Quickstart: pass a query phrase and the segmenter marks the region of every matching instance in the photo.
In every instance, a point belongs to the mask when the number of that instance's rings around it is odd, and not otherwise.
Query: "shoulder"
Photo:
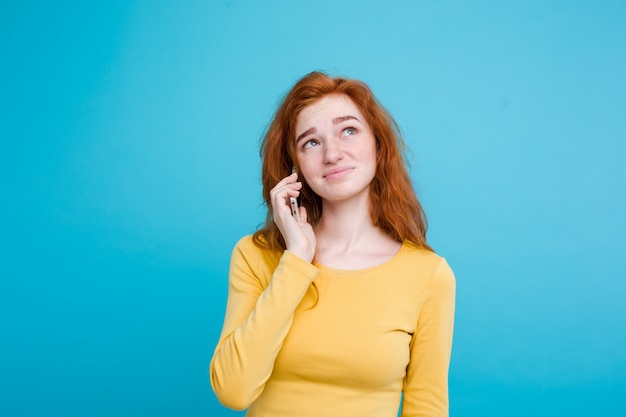
[[[265,244],[265,240],[261,237],[257,239],[253,234],[249,234],[242,237],[238,240],[234,247],[234,251],[235,250],[247,253],[253,253],[274,252],[268,247],[270,246]]]
[[[401,251],[403,255],[401,259],[402,262],[416,266],[420,266],[420,269],[430,270],[433,272],[438,268],[451,270],[445,258],[438,254],[430,250],[421,247],[410,241],[404,241]]]
[[[274,259],[278,260],[282,253],[271,249],[263,244],[263,241],[256,241],[253,235],[245,235],[235,245],[233,251],[233,256],[238,255],[249,260],[254,259],[268,259],[266,260]]]
[[[234,246],[231,257],[231,270],[247,270],[250,274],[254,275],[263,282],[268,282],[269,278],[279,262],[283,252],[275,251],[263,246],[262,244],[256,242],[252,235],[246,235],[239,240]]]
[[[253,235],[246,235],[239,239],[239,241],[235,244],[234,249],[241,252],[256,252],[262,248],[254,242]]]
[[[425,314],[429,317],[445,317],[448,322],[453,322],[456,293],[456,279],[453,271],[445,258],[431,251],[406,242],[403,246],[404,254],[405,269],[413,272],[409,278],[417,291],[412,293],[416,295],[418,301],[415,307],[418,315]]]
[[[455,277],[453,271],[445,258],[430,250],[421,247],[409,241],[404,241],[402,249],[403,256],[399,258],[401,266],[408,271],[412,271],[419,276],[424,285],[433,286],[437,286],[441,285],[454,287],[455,283]]]

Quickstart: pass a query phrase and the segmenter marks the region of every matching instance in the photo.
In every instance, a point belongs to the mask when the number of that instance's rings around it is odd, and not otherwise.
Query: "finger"
[[[297,180],[298,176],[297,172],[295,172],[285,177],[277,183],[277,185],[282,184],[287,184],[295,182]]]
[[[288,184],[278,187],[276,187],[270,191],[270,196],[272,200],[277,201],[282,198],[294,197],[298,197],[303,186],[301,182],[293,182],[295,183]]]
[[[280,181],[270,190],[270,194],[279,192],[282,189],[286,187],[291,187],[295,186],[297,190],[298,189],[302,188],[302,182],[297,181],[297,174],[294,173],[294,174],[284,178]]]
[[[300,221],[306,223],[308,222],[307,211],[305,207],[303,206],[299,206]]]

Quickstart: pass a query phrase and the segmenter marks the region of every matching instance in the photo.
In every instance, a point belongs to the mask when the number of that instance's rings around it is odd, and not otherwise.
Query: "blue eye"
[[[317,140],[312,139],[307,141],[303,144],[303,148],[305,149],[313,147],[318,146],[318,143],[319,144]]]
[[[352,127],[350,127],[343,130],[343,136],[348,136],[356,134],[356,129]]]

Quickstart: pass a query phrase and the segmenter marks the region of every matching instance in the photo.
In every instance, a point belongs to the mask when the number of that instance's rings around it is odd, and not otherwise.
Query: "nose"
[[[332,140],[332,139],[325,142],[324,147],[324,162],[327,164],[333,164],[337,162],[343,158],[343,150],[338,140]]]

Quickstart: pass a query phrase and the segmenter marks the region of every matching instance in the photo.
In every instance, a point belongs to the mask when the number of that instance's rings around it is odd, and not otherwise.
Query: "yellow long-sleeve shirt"
[[[247,409],[247,417],[396,417],[403,391],[402,416],[448,416],[448,373],[453,331],[455,286],[454,275],[444,259],[407,241],[392,259],[380,265],[360,270],[339,270],[307,262],[288,251],[277,252],[259,248],[248,235],[240,240],[232,253],[227,306],[223,330],[210,365],[211,384],[220,402],[231,409]]]

